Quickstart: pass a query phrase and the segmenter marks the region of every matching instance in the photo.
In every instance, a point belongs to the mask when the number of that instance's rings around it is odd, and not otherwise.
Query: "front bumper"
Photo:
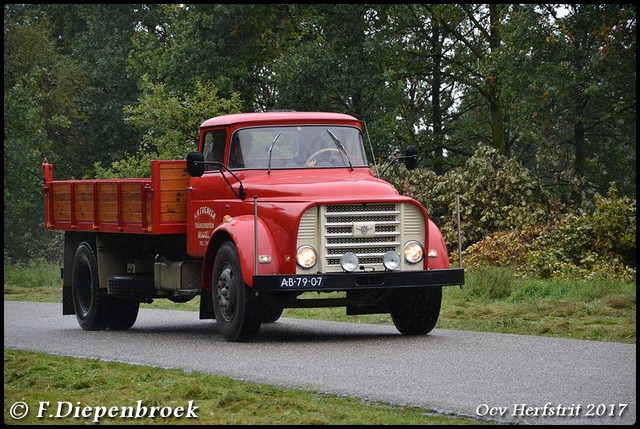
[[[443,269],[420,271],[396,272],[371,272],[314,274],[316,275],[253,275],[253,287],[255,291],[337,291],[415,287],[430,287],[464,285],[464,268],[453,268],[451,269]]]

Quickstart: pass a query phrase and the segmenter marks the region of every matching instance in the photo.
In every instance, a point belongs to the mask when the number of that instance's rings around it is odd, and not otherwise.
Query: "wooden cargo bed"
[[[53,180],[53,164],[43,162],[44,178],[43,187],[45,215],[45,228],[52,230],[131,233],[141,234],[167,234],[186,233],[187,193],[189,178],[184,160],[153,160],[151,164],[151,178],[120,179],[70,180]]]

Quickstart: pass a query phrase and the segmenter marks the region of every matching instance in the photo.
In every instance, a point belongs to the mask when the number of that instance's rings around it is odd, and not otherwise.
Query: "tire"
[[[107,290],[99,287],[98,265],[93,247],[88,242],[82,242],[77,248],[74,258],[72,273],[72,296],[76,317],[80,326],[85,330],[95,331],[104,329],[121,330],[130,328],[136,321],[139,309],[139,302],[135,301],[123,300],[108,296]]]
[[[391,303],[391,317],[398,331],[404,335],[425,335],[432,331],[436,324],[439,316],[442,298],[442,287],[427,287],[423,288],[417,288],[401,289],[394,292]]]
[[[77,320],[82,329],[92,331],[105,329],[107,325],[107,318],[109,303],[109,299],[105,289],[100,289],[99,285],[98,268],[96,256],[92,246],[86,242],[81,242],[75,253],[72,271],[72,294],[74,307]]]
[[[115,298],[113,297],[109,297],[109,312],[107,316],[107,329],[114,330],[125,330],[131,328],[134,324],[138,316],[140,301],[135,301]]]
[[[261,323],[273,323],[277,321],[282,315],[284,310],[283,308],[275,307],[268,304],[264,304],[263,311],[261,318]]]
[[[214,263],[212,274],[212,303],[217,325],[225,340],[231,342],[244,342],[249,341],[257,335],[261,322],[261,313],[259,303],[253,296],[250,289],[243,281],[239,257],[235,246],[230,242],[224,242],[218,250]]]

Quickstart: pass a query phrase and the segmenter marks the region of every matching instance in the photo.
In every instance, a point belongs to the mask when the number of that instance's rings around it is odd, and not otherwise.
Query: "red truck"
[[[190,153],[185,160],[151,160],[151,177],[131,179],[53,180],[53,165],[44,161],[44,185],[45,229],[64,231],[63,300],[63,315],[75,314],[83,330],[128,329],[134,325],[141,303],[163,298],[182,303],[200,295],[200,319],[213,319],[226,341],[252,341],[262,324],[277,321],[285,308],[346,307],[347,315],[388,313],[402,335],[425,335],[435,327],[440,311],[443,286],[464,284],[464,268],[450,268],[445,242],[423,206],[410,197],[400,195],[391,184],[375,176],[367,161],[361,120],[334,112],[277,112],[232,114],[211,118],[200,125],[198,151]],[[415,168],[415,152],[393,159]]]

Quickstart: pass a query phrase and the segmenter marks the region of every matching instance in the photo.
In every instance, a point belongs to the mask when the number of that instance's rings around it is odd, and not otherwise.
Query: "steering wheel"
[[[323,153],[328,152],[332,152],[328,159],[330,165],[333,158],[333,152],[337,152],[339,156],[340,154],[340,150],[336,148],[324,148],[315,152],[308,157],[304,164],[307,166],[315,166],[317,160],[316,158]]]

